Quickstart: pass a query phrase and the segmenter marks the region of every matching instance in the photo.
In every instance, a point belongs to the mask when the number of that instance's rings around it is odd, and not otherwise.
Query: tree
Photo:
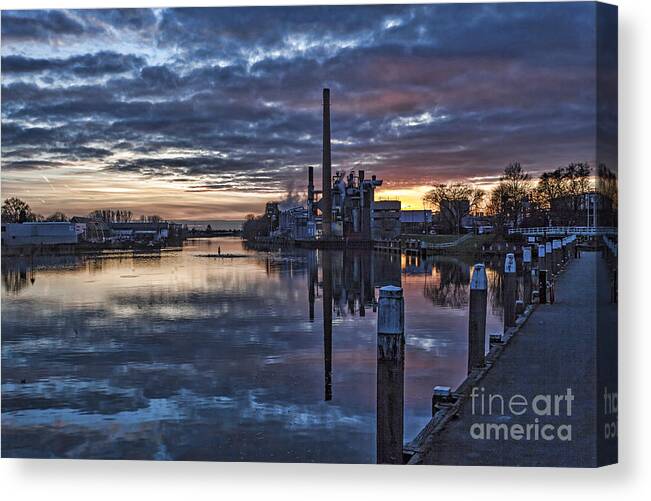
[[[490,213],[495,216],[498,229],[502,231],[508,226],[513,228],[517,227],[524,216],[524,211],[525,203],[528,203],[530,192],[530,175],[523,170],[519,162],[513,162],[506,167],[502,176],[500,177],[498,185],[493,189],[490,196],[488,208]]]
[[[618,202],[618,194],[617,175],[604,164],[600,164],[598,167],[597,188],[600,193],[611,201],[613,208],[617,208]]]
[[[432,189],[423,196],[424,203],[438,210],[443,221],[445,222],[448,229],[455,233],[460,233],[461,225],[463,217],[478,209],[483,200],[485,195],[484,191],[460,182],[444,184],[440,183],[433,185]]]
[[[571,196],[577,196],[582,195],[590,191],[591,188],[590,183],[590,177],[591,169],[588,163],[570,163],[565,170],[565,181],[568,193]]]
[[[268,221],[265,215],[256,216],[252,214],[248,214],[244,223],[243,222],[242,230],[244,238],[250,240],[255,240],[257,237],[269,235],[269,228]]]
[[[32,211],[30,207],[27,203],[16,197],[12,197],[5,200],[2,206],[1,215],[2,222],[7,223],[18,223],[31,222],[36,220],[36,216]]]
[[[577,219],[583,202],[582,195],[590,191],[590,176],[591,170],[588,163],[571,163],[566,167],[560,167],[550,172],[545,172],[540,176],[538,184],[532,194],[539,211],[543,211],[551,218],[552,222],[571,226],[577,223]]]
[[[102,221],[106,223],[122,223],[131,222],[133,215],[132,211],[128,210],[124,210],[102,209],[97,210],[93,210],[88,216],[93,219]]]
[[[140,218],[140,222],[145,223],[159,223],[163,221],[162,217],[158,215],[141,215]],[[129,221],[124,221],[129,223],[130,219],[129,217]]]
[[[67,216],[62,212],[58,211],[45,218],[47,219],[44,219],[49,222],[67,222],[68,220]]]

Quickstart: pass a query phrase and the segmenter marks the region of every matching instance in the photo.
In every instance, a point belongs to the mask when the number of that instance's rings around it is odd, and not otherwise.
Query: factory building
[[[388,200],[384,201],[376,201],[373,206],[372,233],[373,240],[390,240],[398,238],[401,232],[401,202],[398,200]]]
[[[431,210],[427,209],[421,210],[401,210],[400,217],[401,232],[407,234],[427,234],[432,230],[433,220],[433,215]]]
[[[322,171],[322,191],[314,190],[314,175],[312,166],[308,168],[308,221],[315,226],[314,236],[324,241],[339,240],[350,242],[369,243],[375,238],[373,234],[373,218],[375,189],[382,185],[382,181],[373,176],[366,178],[364,170],[352,171],[338,171],[333,178],[331,171],[330,105],[330,96],[329,89],[323,89],[323,148]],[[317,202],[317,195],[321,195]]]
[[[14,223],[2,224],[1,230],[2,238],[2,246],[10,247],[15,246],[38,245],[52,245],[77,244],[78,240],[78,236],[74,223],[62,222],[28,222],[26,223]]]
[[[279,211],[279,222],[278,229],[271,235],[287,238],[293,240],[311,240],[315,238],[316,230],[316,226],[314,222],[310,220],[308,210],[301,206],[285,210]]]
[[[167,240],[176,231],[180,230],[180,225],[176,225],[172,223],[164,222],[144,223],[146,222],[128,222],[124,223],[109,223],[111,235],[113,241],[159,242]]]
[[[331,166],[330,109],[330,96],[329,89],[323,89],[323,131],[322,190],[316,190],[314,184],[314,167],[308,167],[307,208],[300,206],[280,211],[278,202],[270,202],[266,204],[265,215],[269,225],[269,235],[301,241],[319,241],[336,245],[340,242],[360,246],[367,246],[374,240],[380,239],[397,238],[400,233],[400,201],[375,202],[375,189],[383,184],[375,175],[367,178],[364,170],[338,171],[332,177]]]

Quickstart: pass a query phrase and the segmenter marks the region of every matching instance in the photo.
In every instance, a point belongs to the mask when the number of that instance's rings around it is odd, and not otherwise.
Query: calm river
[[[391,284],[404,287],[406,327],[404,441],[410,441],[431,417],[431,393],[434,385],[458,386],[467,373],[467,301],[471,264],[450,257],[424,260],[362,251],[287,251],[270,253],[245,250],[239,238],[189,240],[182,249],[152,254],[2,260],[2,455],[23,457],[375,463],[376,445],[376,314],[373,307],[380,286]],[[501,331],[497,273],[488,267],[490,285],[487,332]],[[208,257],[219,250],[241,256],[235,259]]]

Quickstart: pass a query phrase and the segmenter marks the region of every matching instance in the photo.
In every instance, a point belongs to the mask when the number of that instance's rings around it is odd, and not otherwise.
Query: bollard
[[[531,304],[532,286],[532,275],[531,271],[532,267],[532,250],[530,246],[526,246],[522,248],[523,262],[523,300],[525,305]]]
[[[539,304],[547,304],[547,270],[539,270],[538,278],[539,282]]]
[[[508,253],[505,258],[504,273],[504,292],[503,296],[504,300],[504,332],[510,327],[515,326],[516,314],[515,309],[517,285],[516,264],[514,253]]]
[[[545,256],[546,260],[545,265],[545,270],[549,273],[553,273],[553,261],[552,245],[551,241],[547,241],[545,244]]]
[[[469,313],[468,342],[468,373],[470,373],[474,367],[480,367],[484,365],[485,359],[486,337],[487,295],[487,278],[484,264],[475,264],[470,284]]]
[[[544,244],[538,246],[538,270],[546,270],[546,262],[545,249],[545,245]]]
[[[524,301],[520,300],[516,300],[515,307],[516,315],[521,315],[525,310],[525,306]]]
[[[554,264],[553,271],[555,274],[559,272],[561,267],[561,260],[562,254],[561,245],[561,241],[557,239],[552,241],[553,253],[553,260]]]
[[[404,303],[402,287],[386,286],[380,289],[377,319],[377,431],[376,436],[377,458],[377,464],[403,464],[404,404],[404,348],[405,344],[404,329]]]
[[[452,395],[451,387],[438,385],[433,388],[432,397],[432,416],[435,416],[439,409],[447,404],[451,404],[454,400],[453,393]]]

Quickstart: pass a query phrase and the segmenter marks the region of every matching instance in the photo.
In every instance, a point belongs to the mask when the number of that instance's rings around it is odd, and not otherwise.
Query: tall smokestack
[[[324,87],[323,92],[323,149],[322,172],[322,196],[321,205],[323,225],[322,226],[323,236],[327,238],[331,237],[331,218],[332,214],[331,199],[331,149],[330,126],[330,90]]]
[[[308,208],[310,212],[311,217],[313,213],[314,201],[314,169],[311,165],[308,168],[308,190],[307,188],[308,194]]]

